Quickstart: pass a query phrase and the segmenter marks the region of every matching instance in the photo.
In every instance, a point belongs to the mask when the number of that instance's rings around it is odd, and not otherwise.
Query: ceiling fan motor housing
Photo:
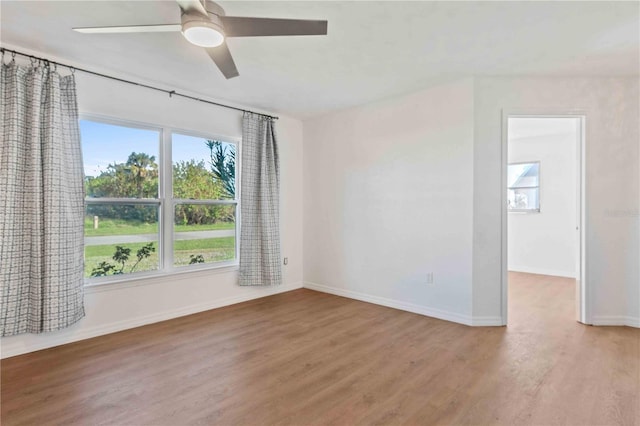
[[[181,17],[181,29],[184,36],[191,43],[201,47],[219,47],[224,41],[225,37],[224,26],[219,16],[224,16],[224,10],[211,1],[204,4],[207,6],[206,13],[200,9],[191,9],[183,10]]]
[[[221,33],[224,34],[224,29],[221,22],[217,16],[209,18],[210,17],[204,17],[199,14],[183,14],[181,18],[182,31],[183,33],[190,28],[197,27],[208,27],[212,28]]]
[[[225,12],[223,8],[216,3],[210,0],[204,0],[203,5],[207,12],[211,15],[211,14],[219,16],[225,16]]]
[[[190,28],[197,27],[209,27],[223,34],[224,34],[224,27],[219,17],[220,16],[225,16],[224,10],[214,2],[207,0],[205,0],[204,5],[207,11],[207,16],[194,10],[187,11],[182,13],[181,18],[182,31],[183,33]]]

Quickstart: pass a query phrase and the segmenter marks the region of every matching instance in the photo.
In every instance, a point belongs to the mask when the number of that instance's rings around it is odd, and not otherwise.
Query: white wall
[[[475,84],[473,285],[473,315],[488,316],[500,315],[501,309],[501,190],[501,160],[502,112],[505,108],[538,113],[574,110],[586,112],[586,183],[587,255],[586,262],[588,286],[591,290],[591,318],[594,324],[626,324],[640,326],[640,172],[639,83],[637,77],[624,78],[477,78]]]
[[[509,122],[508,163],[540,162],[540,195],[541,209],[539,213],[509,212],[508,217],[508,270],[575,278],[578,264],[577,199],[577,149],[579,120],[575,118],[512,118]],[[528,129],[527,122],[535,122],[539,126],[538,135],[527,134]],[[559,120],[565,122],[568,132],[556,133],[563,130],[552,123]],[[512,138],[510,134],[517,134],[518,138]]]
[[[500,268],[501,192],[501,109],[516,108],[542,112],[579,109],[587,113],[587,163],[588,277],[592,290],[594,324],[623,323],[640,326],[640,159],[638,118],[640,113],[638,82],[636,78],[548,79],[481,78],[460,80],[403,97],[342,111],[305,122],[303,153],[303,127],[299,121],[282,117],[277,126],[280,135],[283,256],[289,257],[289,265],[283,269],[285,285],[279,288],[241,288],[236,285],[237,271],[197,272],[89,289],[85,297],[87,317],[67,330],[41,335],[22,335],[1,339],[3,357],[10,356],[299,287],[304,277],[305,286],[468,324],[499,324],[501,312]],[[84,112],[236,137],[240,136],[240,115],[233,111],[205,105],[77,73],[80,110]],[[426,273],[434,272],[434,285],[426,284]]]
[[[415,94],[334,113],[304,122],[305,151],[304,156],[304,286],[464,323],[498,325],[502,315],[501,278],[501,154],[503,109],[540,114],[573,111],[586,112],[587,166],[587,276],[591,293],[590,315],[594,324],[626,324],[640,326],[640,228],[638,224],[640,199],[639,98],[637,78],[479,78],[441,85]],[[468,282],[468,243],[469,219],[472,223],[472,287]],[[426,272],[434,272],[435,286],[424,285]],[[469,210],[467,199],[473,196],[473,207]],[[468,306],[469,290],[472,294],[471,312]]]
[[[464,323],[471,323],[471,289],[473,174],[473,83],[469,78],[405,96],[334,113],[304,122],[304,286]],[[434,285],[426,284],[428,272],[434,273]]]
[[[296,288],[302,287],[302,123],[282,116],[277,125],[281,158],[281,214],[282,254],[289,258],[288,266],[283,267],[284,285],[276,288],[237,287],[237,268],[212,271],[200,271],[87,289],[85,299],[86,317],[69,329],[40,335],[25,334],[1,339],[1,356],[5,357],[162,320]],[[80,112],[163,125],[200,132],[239,138],[241,134],[241,113],[235,111],[178,98],[171,98],[161,93],[77,72],[76,75]]]

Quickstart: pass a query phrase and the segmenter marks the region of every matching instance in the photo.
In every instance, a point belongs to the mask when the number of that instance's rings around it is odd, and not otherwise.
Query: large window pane
[[[236,250],[235,245],[235,205],[212,205],[178,204],[175,209],[174,256],[174,266],[183,266],[192,264],[221,262],[235,259]]]
[[[86,120],[80,120],[80,125],[85,176],[85,188],[87,197],[128,198],[158,198],[158,160],[160,132],[155,130],[141,129]]]
[[[158,236],[158,205],[134,205],[108,204],[89,204],[86,209],[85,222],[85,277],[96,276],[115,275],[154,270],[159,269]]]
[[[178,199],[219,200],[235,199],[235,174],[236,148],[235,144],[213,139],[202,138],[173,133],[172,138],[173,182],[173,196]]]

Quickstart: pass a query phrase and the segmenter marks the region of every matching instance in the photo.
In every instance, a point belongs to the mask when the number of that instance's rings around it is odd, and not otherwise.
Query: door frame
[[[508,149],[508,118],[578,118],[577,165],[577,215],[579,264],[576,291],[576,321],[586,324],[591,324],[591,293],[586,266],[586,262],[588,250],[586,237],[588,225],[586,213],[587,188],[586,169],[586,130],[587,112],[580,110],[556,110],[547,108],[542,110],[538,109],[502,109],[501,156],[501,177],[500,181],[501,205],[501,309],[502,325],[507,325],[508,319],[508,213],[507,209]]]

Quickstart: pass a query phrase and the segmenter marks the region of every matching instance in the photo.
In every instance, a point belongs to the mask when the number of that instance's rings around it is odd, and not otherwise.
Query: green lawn
[[[96,236],[121,235],[151,234],[158,232],[158,224],[127,220],[117,219],[109,219],[105,218],[99,220],[98,229],[93,229],[93,216],[86,216],[84,224],[85,237]],[[220,230],[233,229],[236,224],[232,222],[219,222],[221,223],[198,225],[175,225],[174,230],[178,232],[197,230]]]
[[[180,240],[174,242],[174,261],[176,266],[188,265],[190,260],[190,255],[202,255],[207,263],[216,262],[235,259],[235,237],[222,237],[220,238],[215,238],[192,240]],[[115,263],[111,258],[115,250],[115,244],[113,245],[107,245],[85,246],[85,277],[90,276],[92,269],[101,262]],[[136,268],[135,272],[154,270],[158,268],[158,252],[154,252],[149,258],[143,260]],[[127,243],[118,245],[125,247],[131,248],[131,256],[125,267],[125,272],[128,272],[131,267],[137,260],[134,253],[146,243]],[[227,228],[212,228],[215,229],[229,229]],[[155,244],[156,250],[158,249],[156,242]]]

